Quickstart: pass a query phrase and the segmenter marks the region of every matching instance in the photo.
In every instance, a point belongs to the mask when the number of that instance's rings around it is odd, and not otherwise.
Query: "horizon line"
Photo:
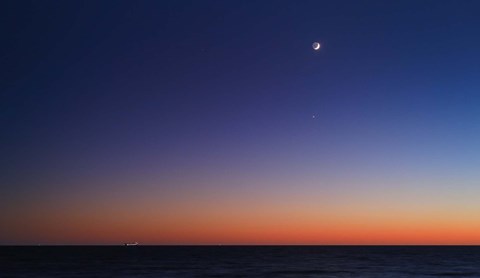
[[[70,247],[68,246],[75,247],[112,247],[116,246],[134,248],[143,246],[148,247],[303,247],[356,247],[354,246],[363,247],[410,247],[408,246],[415,247],[429,246],[434,247],[436,246],[441,247],[445,246],[472,247],[480,247],[480,244],[140,244],[133,246],[124,246],[123,242],[118,244],[0,244],[0,247]]]

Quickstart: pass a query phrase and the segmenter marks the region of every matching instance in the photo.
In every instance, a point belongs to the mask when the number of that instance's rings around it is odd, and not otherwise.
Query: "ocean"
[[[480,247],[472,246],[128,246],[2,246],[0,250],[0,277],[215,277],[480,277]]]

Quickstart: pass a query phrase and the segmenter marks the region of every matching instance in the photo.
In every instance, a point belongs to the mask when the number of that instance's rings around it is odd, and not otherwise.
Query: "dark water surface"
[[[126,247],[99,246],[79,247],[69,246],[7,247],[0,247],[0,277],[480,277],[480,247],[454,246],[174,246],[138,246]]]

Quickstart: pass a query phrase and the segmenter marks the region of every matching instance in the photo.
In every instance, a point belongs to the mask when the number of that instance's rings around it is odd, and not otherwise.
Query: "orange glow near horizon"
[[[137,241],[143,244],[247,244],[278,244],[282,245],[325,244],[388,244],[454,244],[467,245],[480,243],[480,225],[469,225],[465,223],[452,227],[445,223],[430,223],[426,224],[419,222],[387,224],[383,223],[367,223],[350,224],[346,223],[324,224],[311,223],[307,221],[286,223],[267,222],[256,219],[248,223],[217,221],[199,221],[195,219],[186,220],[179,223],[162,223],[141,226],[137,223],[102,222],[101,220],[86,220],[73,223],[61,223],[55,221],[66,221],[62,219],[50,220],[57,223],[42,223],[41,228],[37,225],[33,226],[22,226],[26,229],[10,230],[17,234],[12,235],[27,243],[35,244],[28,232],[36,228],[37,243],[50,244],[118,244],[125,242]]]
[[[208,194],[199,194],[192,198],[160,199],[142,196],[143,201],[111,200],[107,203],[98,200],[89,204],[82,204],[83,198],[73,199],[68,202],[56,203],[40,206],[23,207],[22,211],[18,210],[7,219],[11,226],[1,237],[12,238],[19,242],[31,244],[120,244],[124,242],[138,241],[142,244],[225,244],[261,244],[300,245],[387,244],[447,244],[480,244],[480,223],[475,220],[475,207],[460,207],[455,203],[439,205],[433,205],[441,200],[432,200],[430,204],[396,193],[394,198],[363,197],[357,192],[355,201],[347,196],[338,197],[333,201],[324,196],[316,195],[312,192],[310,196],[301,198],[291,195],[264,196],[260,195],[238,198],[234,194],[219,200],[208,199]]]

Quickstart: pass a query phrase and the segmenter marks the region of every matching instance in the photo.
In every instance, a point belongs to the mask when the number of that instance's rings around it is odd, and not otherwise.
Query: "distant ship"
[[[138,242],[133,242],[135,243],[124,243],[124,246],[137,246],[138,244]]]

